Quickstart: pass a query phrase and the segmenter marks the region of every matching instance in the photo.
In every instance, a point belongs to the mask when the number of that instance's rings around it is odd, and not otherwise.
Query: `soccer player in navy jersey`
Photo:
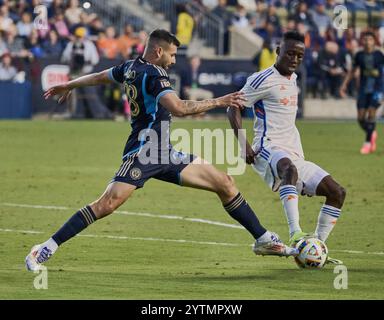
[[[45,98],[58,95],[60,103],[69,96],[72,89],[79,87],[117,82],[123,84],[131,105],[132,113],[132,130],[124,149],[122,164],[100,198],[79,210],[50,238],[45,242],[34,246],[26,258],[26,266],[28,270],[38,270],[42,264],[54,254],[58,247],[94,222],[112,213],[128,199],[136,189],[141,188],[148,179],[153,178],[180,185],[216,192],[227,212],[250,232],[255,239],[253,250],[257,255],[271,255],[284,256],[297,255],[297,249],[291,248],[282,243],[278,235],[265,229],[236,187],[233,178],[222,172],[201,158],[173,150],[169,136],[171,115],[182,116],[204,112],[214,108],[231,106],[240,108],[245,101],[241,93],[237,92],[214,99],[200,101],[180,100],[172,88],[166,70],[176,62],[177,49],[180,44],[176,37],[166,30],[156,29],[150,35],[143,56],[99,73],[87,75],[50,89],[45,94]]]
[[[368,154],[376,151],[376,142],[378,135],[375,129],[376,125],[376,110],[380,107],[384,88],[383,78],[384,60],[384,56],[382,52],[375,48],[375,35],[371,32],[366,32],[363,37],[363,49],[355,54],[353,67],[346,77],[340,89],[340,93],[342,97],[346,96],[345,92],[348,84],[355,75],[358,69],[360,70],[360,76],[357,102],[358,116],[358,120],[360,127],[366,132],[366,138],[364,143],[360,150],[360,154]]]

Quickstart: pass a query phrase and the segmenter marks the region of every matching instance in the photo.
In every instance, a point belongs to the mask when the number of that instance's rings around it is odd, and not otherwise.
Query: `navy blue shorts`
[[[129,156],[121,165],[111,182],[121,182],[130,184],[135,186],[138,188],[142,188],[147,180],[152,178],[180,185],[181,184],[180,177],[181,171],[192,162],[197,157],[191,154],[188,154],[171,149],[170,152],[161,158],[153,159],[152,158],[148,164],[149,159],[145,157],[144,162],[142,157],[136,153]]]
[[[357,107],[358,109],[379,108],[381,104],[381,94],[377,92],[373,93],[367,94],[363,94],[365,93],[359,94],[357,102]]]

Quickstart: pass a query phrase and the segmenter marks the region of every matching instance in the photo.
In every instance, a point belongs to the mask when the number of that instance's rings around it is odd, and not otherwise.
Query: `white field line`
[[[229,224],[221,222],[195,218],[188,218],[180,216],[172,215],[165,215],[149,213],[138,212],[124,211],[116,210],[114,213],[125,215],[129,215],[147,217],[159,218],[163,219],[182,220],[193,222],[203,223],[205,224],[216,225],[231,228],[244,229],[241,225]],[[33,209],[61,210],[76,210],[68,207],[59,206],[55,206],[33,205],[26,204],[4,203],[0,203],[1,206],[17,207]]]
[[[103,235],[99,235],[89,234],[81,235],[81,234],[77,237],[97,238],[101,238],[117,240],[133,240],[146,241],[167,242],[186,243],[204,245],[208,245],[231,246],[250,246],[250,245],[230,243],[213,242],[207,241],[199,241],[179,239],[170,239],[158,238],[148,237],[150,238],[142,237],[131,237],[125,236]],[[37,234],[43,234],[46,233],[41,231],[27,230],[3,229],[2,229],[0,227],[0,232],[18,233]]]
[[[154,241],[174,242],[181,243],[186,243],[206,245],[237,246],[248,246],[250,245],[231,243],[209,242],[189,240],[179,239],[150,238],[138,237],[116,236],[98,235],[87,234],[85,235],[77,235],[81,237],[103,238],[119,240],[131,240]],[[187,221],[204,223],[217,225],[225,227],[235,228],[239,228],[244,229],[241,226],[228,224],[219,222],[201,219],[193,218],[185,218],[180,216],[166,215],[160,215],[148,213],[141,213],[122,211],[116,211],[116,213],[131,215],[150,217],[170,219],[186,220]],[[38,209],[72,210],[67,207],[53,206],[31,205],[22,204],[4,203],[0,203],[1,206],[20,207]],[[334,252],[339,252],[351,254],[384,255],[384,252],[369,252],[353,250],[331,250]],[[31,234],[42,234],[45,232],[30,230],[0,229],[0,232],[24,233]]]

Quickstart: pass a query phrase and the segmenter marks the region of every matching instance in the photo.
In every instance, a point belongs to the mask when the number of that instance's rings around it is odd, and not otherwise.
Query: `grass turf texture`
[[[349,191],[342,215],[327,243],[332,255],[343,260],[348,269],[348,290],[336,290],[333,286],[334,278],[333,267],[327,266],[322,270],[299,270],[292,258],[256,257],[251,250],[252,238],[244,230],[181,220],[114,214],[92,225],[81,235],[96,235],[105,237],[77,237],[64,244],[48,263],[48,290],[37,290],[32,286],[35,274],[26,272],[23,262],[32,245],[44,241],[64,223],[76,210],[98,197],[119,166],[121,152],[130,129],[128,123],[98,122],[27,122],[1,121],[0,126],[1,177],[0,192],[0,229],[44,231],[40,234],[0,231],[0,299],[7,299],[286,299],[384,299],[384,255],[370,253],[382,251],[384,225],[383,220],[384,160],[383,125],[378,126],[379,140],[377,153],[366,156],[358,154],[364,136],[355,123],[332,123],[298,122],[307,159],[315,162],[330,172]],[[216,196],[208,192],[180,187],[155,180],[151,180],[119,209],[122,210],[207,219],[231,224],[235,223],[223,209]],[[244,175],[235,176],[236,183],[265,226],[279,233],[284,241],[288,240],[286,220],[277,194],[272,194],[249,166]],[[302,228],[308,232],[313,232],[323,198],[301,198],[300,203]],[[176,121],[172,128],[229,128],[226,121]],[[240,246],[233,246],[126,239],[112,239],[104,236],[119,236],[233,243]],[[23,208],[7,206],[3,203],[62,206],[72,208],[67,210]],[[251,136],[252,123],[247,120],[244,124]],[[362,251],[366,253],[349,253],[336,250]],[[220,169],[225,170],[226,166],[221,164]]]

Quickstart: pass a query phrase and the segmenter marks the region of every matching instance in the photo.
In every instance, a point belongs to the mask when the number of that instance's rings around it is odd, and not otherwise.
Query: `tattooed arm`
[[[213,99],[209,99],[201,101],[186,100],[182,100],[174,93],[168,93],[160,98],[160,102],[166,109],[170,111],[173,115],[181,117],[183,116],[201,113],[218,107],[225,107],[232,106],[236,108],[241,108],[246,100],[243,97],[241,93],[237,92]]]

